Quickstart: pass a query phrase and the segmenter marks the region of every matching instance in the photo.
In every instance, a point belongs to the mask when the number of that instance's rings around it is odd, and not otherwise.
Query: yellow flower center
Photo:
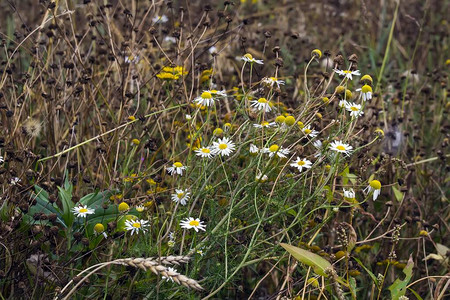
[[[336,148],[339,150],[344,151],[347,149],[342,145],[338,145]]]
[[[177,197],[180,198],[182,198],[184,195],[184,193],[177,193]]]
[[[138,222],[136,222],[131,225],[136,228],[140,228],[141,226],[142,225]]]
[[[85,213],[88,212],[88,209],[84,208],[83,208],[79,209],[80,214],[81,213]]]
[[[275,120],[277,123],[284,123],[286,118],[284,116],[280,115],[281,116],[277,116]]]
[[[299,161],[296,163],[300,166],[306,165],[305,164],[305,162],[303,161]]]
[[[200,151],[202,151],[202,153],[210,153],[210,150],[208,148],[204,148]]]
[[[353,106],[350,107],[352,111],[359,111],[359,109],[357,107]]]
[[[277,81],[277,78],[276,77],[270,77],[270,80],[275,81],[273,82]]]
[[[215,90],[210,90],[210,91],[211,94],[215,94],[219,91]]]
[[[219,144],[218,148],[219,146],[219,149],[223,150],[228,148],[228,145],[224,143],[220,144]]]
[[[295,124],[295,118],[293,116],[289,116],[287,117],[286,117],[285,121],[286,125],[291,126],[294,124]]]
[[[271,146],[270,145],[269,150],[271,152],[276,152],[279,148],[279,146],[275,144]]]
[[[249,59],[252,60],[253,60],[253,56],[250,54],[248,53],[243,56]]]
[[[258,100],[258,104],[259,103],[267,104],[268,103],[267,99],[263,98],[259,98]]]
[[[174,165],[174,166],[178,168],[183,167],[183,164],[179,162],[175,162]]]
[[[305,128],[304,131],[305,134],[309,134],[313,131],[311,129]]]
[[[372,92],[372,88],[368,85],[367,84],[365,85],[361,88],[361,90],[364,94],[365,93]]]
[[[269,122],[265,121],[260,124],[263,126],[268,126],[269,124]]]
[[[369,183],[371,187],[377,190],[381,189],[381,185],[380,181],[376,180],[373,180]]]
[[[347,70],[342,71],[347,74],[351,73],[351,71]]]
[[[94,227],[94,231],[98,233],[100,233],[104,231],[104,225],[100,223],[97,223]]]
[[[204,92],[201,94],[201,98],[207,99],[211,99],[212,97],[211,93],[209,92]]]
[[[200,222],[196,220],[193,220],[189,222],[190,227],[191,226],[195,226],[195,227],[200,225]]]

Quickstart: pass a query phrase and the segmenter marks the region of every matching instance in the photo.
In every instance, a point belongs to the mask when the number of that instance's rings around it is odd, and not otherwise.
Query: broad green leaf
[[[402,201],[404,197],[404,193],[400,192],[400,190],[399,190],[394,186],[392,186],[392,189],[394,193],[394,195],[397,201],[401,202]]]
[[[414,264],[411,254],[410,257],[405,268],[403,269],[403,273],[406,275],[404,280],[400,280],[402,279],[396,279],[392,285],[387,288],[390,290],[391,294],[392,300],[398,300],[400,297],[405,295],[406,291],[406,287],[410,280],[411,280],[412,274],[412,270],[414,266]]]
[[[283,243],[279,244],[295,258],[299,261],[313,268],[314,272],[319,275],[326,277],[328,276],[325,271],[333,266],[327,260],[320,256],[316,254],[306,250],[290,245]]]
[[[74,204],[72,200],[72,189],[73,189],[72,185],[69,185],[67,189],[64,189],[60,187],[58,187],[59,193],[59,197],[62,203],[63,207],[62,217],[67,226],[70,227],[73,223],[74,219],[74,215],[72,211]]]

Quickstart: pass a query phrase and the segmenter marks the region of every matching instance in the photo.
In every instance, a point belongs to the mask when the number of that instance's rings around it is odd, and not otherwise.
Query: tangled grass
[[[383,1],[383,5],[366,1],[281,1],[202,2],[198,1],[7,1],[0,3],[2,44],[0,77],[0,170],[1,176],[0,239],[0,296],[5,299],[137,298],[154,299],[408,299],[445,299],[449,284],[448,126],[448,25],[444,13],[449,4],[438,1]]]

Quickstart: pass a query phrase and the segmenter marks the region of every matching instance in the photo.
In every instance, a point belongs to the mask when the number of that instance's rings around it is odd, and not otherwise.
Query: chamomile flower
[[[350,200],[354,200],[355,198],[355,193],[353,189],[351,188],[348,190],[347,191],[344,187],[343,191],[344,193],[344,198]]]
[[[352,71],[348,70],[340,70],[334,69],[335,72],[341,76],[344,76],[350,80],[352,80],[352,76],[354,75],[359,76],[361,75],[359,70]]]
[[[176,269],[175,269],[172,267],[167,267],[167,272],[169,273],[170,271],[170,275],[175,276],[173,275],[177,275],[179,274]],[[165,277],[167,276],[162,276],[162,279],[167,281],[171,281],[174,282],[173,278],[171,276]]]
[[[362,105],[354,103],[347,102],[346,110],[350,112],[350,116],[357,118],[358,117],[363,115],[364,113],[362,110]]]
[[[262,183],[266,182],[268,180],[268,176],[264,174],[264,176],[258,169],[258,172],[256,176],[255,177],[255,181]]]
[[[200,249],[195,252],[201,256],[204,256],[205,253],[204,252],[202,249]]]
[[[79,206],[72,208],[72,212],[78,217],[87,217],[87,215],[92,214],[94,214],[94,209],[87,208],[87,205],[79,205]]]
[[[311,137],[315,137],[317,136],[319,132],[313,129],[312,130],[310,125],[309,125],[305,126],[305,127],[301,129],[303,133],[307,136]]]
[[[330,145],[330,149],[334,151],[346,154],[349,157],[353,149],[353,147],[348,144],[343,143],[339,141],[333,141]]]
[[[373,201],[375,201],[377,199],[381,192],[381,185],[380,181],[376,180],[373,180],[369,182],[369,184],[363,191],[368,194],[372,192],[373,192]]]
[[[167,168],[168,173],[171,175],[177,174],[181,176],[183,175],[183,171],[187,169],[186,165],[185,167],[181,162],[175,162],[172,166]]]
[[[131,55],[129,56],[125,56],[124,61],[126,61],[124,62],[128,64],[132,63],[136,63],[135,64],[139,62],[139,56],[135,55]]]
[[[221,139],[219,138],[217,142],[213,142],[212,148],[212,152],[214,155],[219,154],[222,156],[229,156],[235,149],[235,145],[229,138],[225,137]]]
[[[203,93],[198,97],[194,99],[194,102],[201,106],[211,106],[213,103],[214,105],[215,100],[213,96],[210,91],[203,91]]]
[[[165,15],[161,15],[163,16],[156,16],[152,18],[152,22],[155,23],[166,23],[168,21],[168,17]]]
[[[171,198],[173,202],[179,203],[184,206],[185,206],[190,197],[190,193],[188,190],[176,189],[175,190],[175,194],[171,194]]]
[[[107,238],[107,234],[105,232],[105,228],[103,224],[101,223],[96,223],[94,227],[94,231],[96,235],[102,234],[105,237],[103,238]]]
[[[286,158],[290,151],[289,150],[282,147],[280,147],[276,144],[274,144],[267,148],[262,149],[263,154],[264,153],[268,153],[269,155],[269,157],[274,157],[272,156],[276,155],[281,158]]]
[[[203,158],[212,158],[213,156],[213,155],[212,151],[210,147],[202,147],[196,150],[195,151],[197,156],[199,156]]]
[[[360,88],[355,91],[361,91],[363,101],[371,100],[372,98],[372,91],[373,93],[372,87],[366,84]]]
[[[252,107],[258,111],[270,112],[272,109],[270,101],[269,101],[265,98],[260,98],[257,100],[252,100],[251,103],[251,107]]]
[[[145,228],[149,226],[149,220],[137,219],[135,220],[126,220],[125,223],[125,229],[129,231],[131,231],[131,235],[135,234],[134,233],[138,234],[141,230],[144,233],[149,229]]]
[[[206,225],[198,218],[195,219],[191,217],[190,217],[180,222],[180,226],[185,229],[193,229],[197,232],[200,230],[206,231]]]
[[[268,87],[273,87],[274,84],[276,84],[279,89],[280,87],[280,85],[284,85],[285,83],[285,81],[281,80],[279,80],[275,77],[264,77],[261,81],[262,84]]]
[[[143,212],[145,208],[143,205],[139,205],[135,207],[136,211],[141,212]]]
[[[316,140],[313,142],[313,146],[318,150],[314,155],[314,157],[318,157],[322,154],[323,146],[322,142],[320,140]]]
[[[249,152],[252,154],[257,154],[259,151],[258,147],[256,145],[252,144],[250,144],[250,147]]]
[[[270,122],[270,123],[266,121],[264,121],[260,124],[254,124],[252,125],[256,128],[269,128],[277,125],[276,124],[275,122]]]
[[[254,58],[253,57],[251,54],[248,53],[246,54],[240,59],[246,62],[252,63],[263,64],[263,60],[258,60]]]
[[[312,162],[306,159],[302,159],[299,157],[298,156],[294,162],[289,165],[292,167],[293,167],[297,168],[300,173],[303,169],[303,168],[308,169],[312,167]]]
[[[339,107],[342,108],[346,108],[349,104],[349,102],[345,100],[340,100],[338,104]]]

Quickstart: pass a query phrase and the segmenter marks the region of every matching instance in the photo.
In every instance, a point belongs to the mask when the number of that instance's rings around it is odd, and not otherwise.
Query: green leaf
[[[295,258],[299,261],[313,268],[314,272],[319,275],[326,277],[328,276],[325,271],[333,266],[327,260],[320,256],[316,254],[306,250],[290,245],[283,243],[279,244]]]
[[[412,289],[410,288],[407,289],[412,292],[415,296],[417,299],[418,300],[423,300],[423,298],[416,292]]]
[[[404,197],[404,193],[400,192],[400,190],[399,190],[394,186],[392,186],[392,189],[394,193],[394,195],[397,201],[401,202],[402,201]]]
[[[357,258],[355,257],[352,258],[368,273],[374,283],[377,285],[378,283],[377,277]]]
[[[405,295],[406,291],[406,287],[410,280],[411,280],[412,274],[412,270],[414,266],[414,264],[411,254],[410,257],[405,268],[403,269],[403,273],[406,275],[404,280],[396,279],[394,282],[388,289],[390,290],[391,294],[392,300],[398,300],[400,297]]]
[[[63,207],[62,217],[67,226],[70,227],[73,223],[74,219],[74,215],[72,211],[71,211],[74,206],[74,204],[72,200],[72,194],[73,186],[69,184],[67,188],[64,188],[58,187],[59,193],[59,197],[62,203]]]

